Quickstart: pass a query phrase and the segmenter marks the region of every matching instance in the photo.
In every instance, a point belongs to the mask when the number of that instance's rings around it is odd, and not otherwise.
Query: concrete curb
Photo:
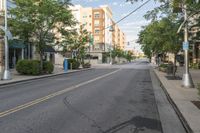
[[[82,69],[69,72],[64,72],[53,74],[46,75],[38,76],[31,78],[19,80],[7,82],[8,83],[0,83],[0,87],[7,86],[5,85],[10,85],[18,83],[24,83],[22,82],[26,83],[25,82],[37,80],[46,78],[51,77],[53,77],[61,75],[69,74],[78,72],[91,70],[95,68],[85,68],[87,69]]]
[[[162,88],[169,102],[172,106],[177,115],[181,122],[187,133],[193,133],[193,132],[186,120],[177,106],[170,96],[165,87],[162,83],[159,77],[153,68],[153,72],[155,73],[157,79],[159,80],[161,88]]]

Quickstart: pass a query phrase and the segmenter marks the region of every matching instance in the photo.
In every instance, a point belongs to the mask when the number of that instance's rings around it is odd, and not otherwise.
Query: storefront
[[[16,66],[17,61],[24,59],[25,59],[25,50],[27,46],[25,45],[23,41],[14,39],[15,40],[10,41],[9,44],[9,67],[11,68],[15,68]]]

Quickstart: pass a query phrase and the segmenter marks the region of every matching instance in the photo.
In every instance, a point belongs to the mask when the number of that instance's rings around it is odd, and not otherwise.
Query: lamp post
[[[186,22],[185,24],[184,31],[184,39],[183,46],[184,52],[185,68],[185,73],[183,75],[182,85],[185,87],[192,88],[194,87],[194,84],[192,80],[191,74],[189,72],[189,49],[188,34],[188,25],[186,21],[187,21],[188,17],[187,19],[187,6],[185,3],[184,8],[184,22]]]
[[[112,66],[112,50],[111,47],[112,49],[112,44],[110,42],[110,63]],[[114,29],[112,25],[109,27],[109,30],[111,33],[114,32]],[[112,40],[111,39],[111,41],[112,41]]]
[[[1,79],[6,80],[10,80],[11,79],[11,75],[9,69],[9,54],[8,39],[8,35],[7,20],[7,0],[4,0],[4,5],[5,3],[4,7],[5,15],[5,37],[4,35],[5,43],[5,67],[4,69],[3,78]]]

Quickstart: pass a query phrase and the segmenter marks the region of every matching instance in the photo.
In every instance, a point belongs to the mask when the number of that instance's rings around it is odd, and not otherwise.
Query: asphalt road
[[[162,133],[162,127],[153,89],[150,73],[150,67],[148,63],[144,61],[136,61],[136,62],[129,64],[117,66],[118,65],[113,66],[108,69],[104,68],[94,69],[93,70],[80,72],[48,78],[35,81],[2,87],[0,87],[0,133]]]

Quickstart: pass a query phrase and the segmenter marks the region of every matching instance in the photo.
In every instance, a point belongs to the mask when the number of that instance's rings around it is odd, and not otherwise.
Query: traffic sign
[[[183,50],[189,50],[189,42],[183,42]]]

